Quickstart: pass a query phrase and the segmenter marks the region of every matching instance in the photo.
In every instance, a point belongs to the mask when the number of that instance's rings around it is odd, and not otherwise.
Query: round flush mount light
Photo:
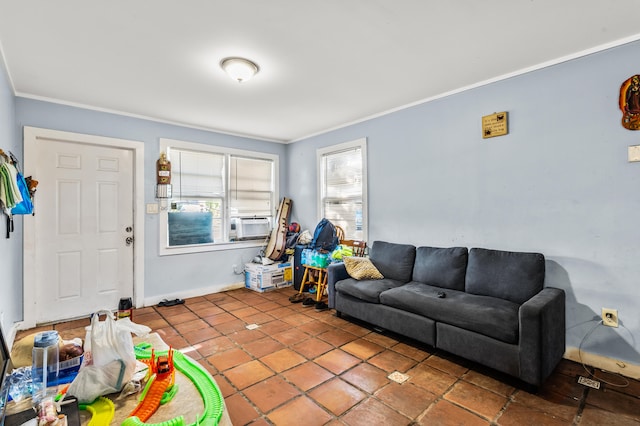
[[[233,79],[240,83],[245,82],[252,78],[259,70],[258,65],[248,59],[237,57],[230,57],[222,60],[220,63],[221,68]]]

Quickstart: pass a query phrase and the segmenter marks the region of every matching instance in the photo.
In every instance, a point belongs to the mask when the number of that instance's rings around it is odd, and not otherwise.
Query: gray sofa
[[[356,280],[349,276],[343,263],[330,264],[328,268],[328,304],[340,317],[343,313],[382,328],[408,337],[508,374],[537,387],[549,376],[563,356],[565,349],[565,294],[563,290],[544,286],[545,272],[545,259],[542,254],[459,247],[447,248],[426,247],[375,241],[370,250],[370,259],[385,278],[378,280]]]

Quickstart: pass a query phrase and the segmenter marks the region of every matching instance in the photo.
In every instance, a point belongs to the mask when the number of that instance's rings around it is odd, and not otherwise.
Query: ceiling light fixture
[[[258,65],[248,59],[237,57],[224,58],[220,63],[220,65],[225,72],[233,79],[241,83],[247,81],[255,75],[259,70]]]

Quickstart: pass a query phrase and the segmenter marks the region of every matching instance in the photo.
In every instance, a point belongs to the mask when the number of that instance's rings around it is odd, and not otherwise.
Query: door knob
[[[129,246],[133,243],[134,239],[133,237],[127,237],[125,240],[127,246]]]

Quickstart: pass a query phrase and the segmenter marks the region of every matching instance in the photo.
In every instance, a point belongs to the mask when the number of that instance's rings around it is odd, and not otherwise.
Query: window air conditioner
[[[266,238],[269,234],[271,230],[271,222],[269,217],[253,217],[251,218],[231,218],[231,239],[243,240],[250,239],[257,239]]]

